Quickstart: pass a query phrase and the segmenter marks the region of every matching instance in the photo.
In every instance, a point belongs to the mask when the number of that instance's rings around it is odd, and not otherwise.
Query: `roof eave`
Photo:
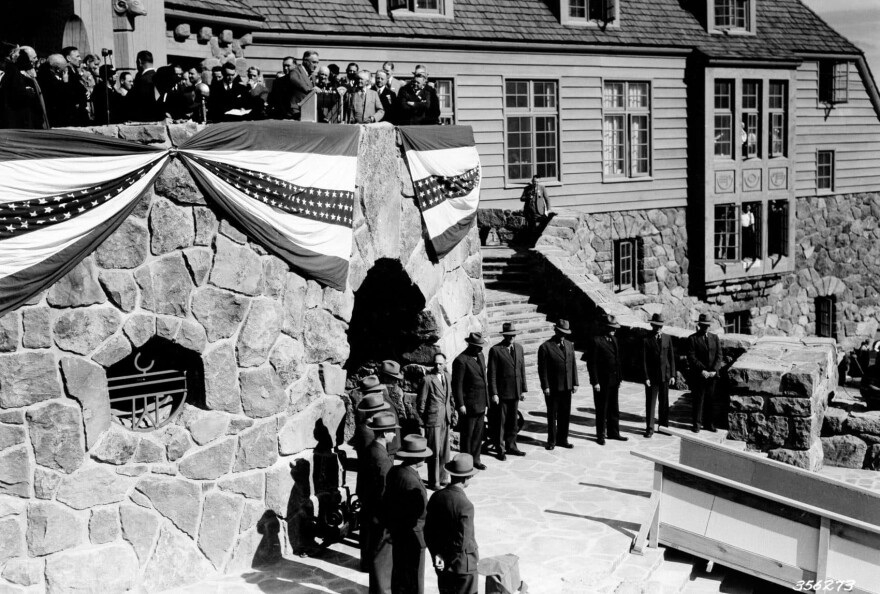
[[[233,17],[221,15],[204,13],[193,10],[186,10],[166,8],[165,12],[165,16],[185,20],[197,20],[201,22],[242,27],[253,28],[259,27],[263,25],[264,21],[262,17],[239,16]]]

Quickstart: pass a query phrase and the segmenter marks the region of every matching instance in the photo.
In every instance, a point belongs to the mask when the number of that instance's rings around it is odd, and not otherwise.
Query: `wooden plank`
[[[873,593],[880,592],[880,536],[866,532],[834,522],[831,526],[827,564],[827,577],[842,580],[854,580],[858,588]]]
[[[665,479],[663,483],[663,503],[660,514],[660,522],[683,529],[696,534],[704,535],[709,522],[711,510],[715,499],[715,495],[683,484],[679,481]]]
[[[644,550],[650,535],[650,546],[656,548],[657,544],[657,534],[659,526],[659,508],[662,492],[662,480],[663,466],[654,464],[654,484],[649,504],[649,511],[645,521],[641,525],[639,532],[634,539],[631,549],[632,554],[643,555]]]
[[[824,580],[827,576],[827,567],[830,539],[830,529],[831,521],[827,518],[821,518],[817,551],[816,572],[816,580]]]

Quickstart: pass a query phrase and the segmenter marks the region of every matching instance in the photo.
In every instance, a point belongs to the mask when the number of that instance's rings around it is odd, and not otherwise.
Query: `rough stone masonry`
[[[257,524],[268,509],[284,515],[293,484],[290,462],[311,456],[318,419],[333,432],[346,414],[344,365],[349,353],[347,334],[356,291],[377,259],[397,259],[421,293],[440,335],[439,348],[456,353],[468,332],[484,326],[479,240],[475,230],[439,264],[432,264],[425,250],[419,211],[412,200],[412,184],[391,126],[362,127],[354,240],[347,291],[328,290],[290,271],[287,265],[247,238],[201,195],[182,166],[173,161],[127,220],[103,245],[51,288],[0,319],[0,591],[11,586],[33,586],[40,590],[119,592],[134,588],[155,591],[250,567],[263,537]],[[185,405],[171,423],[154,432],[131,432],[112,419],[108,395],[107,368],[129,355],[157,335],[198,355],[204,367],[205,406]],[[191,125],[96,128],[96,133],[165,146],[179,143],[198,129]]]

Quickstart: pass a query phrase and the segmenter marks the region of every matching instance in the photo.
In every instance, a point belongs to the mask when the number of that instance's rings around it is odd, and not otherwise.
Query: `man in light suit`
[[[303,102],[312,91],[314,87],[314,74],[318,67],[319,63],[319,57],[317,52],[313,51],[306,51],[303,56],[301,64],[297,65],[287,76],[289,80],[290,106],[290,112],[294,120],[299,120],[301,117],[301,107]]]
[[[488,406],[488,396],[486,378],[486,364],[482,349],[486,342],[481,333],[473,332],[465,339],[468,344],[466,350],[453,360],[452,375],[453,396],[460,415],[460,450],[473,456],[473,466],[480,470],[486,469],[480,459],[485,414]]]
[[[518,413],[518,403],[524,399],[527,389],[525,373],[524,354],[522,346],[515,342],[517,331],[513,323],[507,321],[502,327],[503,340],[489,350],[488,373],[489,390],[496,412],[493,425],[491,439],[496,447],[498,460],[505,460],[507,453],[517,456],[525,455],[516,445]]]
[[[659,422],[660,426],[668,427],[668,394],[669,386],[674,384],[676,375],[675,360],[675,354],[671,337],[661,332],[664,322],[662,314],[656,312],[649,322],[653,330],[643,341],[642,358],[646,400],[646,426],[645,437],[650,438],[654,433],[654,412],[659,398]]]
[[[690,336],[688,340],[688,361],[692,375],[691,382],[693,401],[692,432],[697,433],[701,430],[701,421],[708,431],[715,432],[714,417],[714,393],[718,375],[723,363],[720,342],[716,335],[707,331],[711,323],[711,318],[706,314],[701,314],[697,322],[698,326],[697,332]]]
[[[568,449],[573,447],[568,438],[572,394],[576,392],[579,385],[573,344],[566,338],[571,332],[568,320],[560,319],[554,328],[556,337],[543,343],[538,349],[538,373],[547,408],[548,438],[545,448],[552,451],[557,444]]]
[[[449,456],[449,431],[453,424],[454,406],[451,394],[451,376],[446,369],[446,356],[442,353],[437,353],[434,358],[434,366],[431,373],[426,374],[421,384],[417,400],[417,411],[425,432],[426,442],[432,453],[427,459],[429,488],[437,490],[448,484],[448,474],[444,466]]]
[[[346,110],[348,117],[348,123],[357,124],[375,123],[383,119],[385,111],[378,93],[371,88],[371,74],[367,71],[359,71],[358,76],[358,88],[345,94]]]
[[[597,444],[605,445],[606,431],[609,439],[627,441],[627,437],[621,436],[619,429],[619,387],[622,379],[620,348],[614,333],[621,327],[613,315],[605,315],[602,322],[604,327],[601,333],[591,340],[587,355],[588,371],[594,394],[596,416]]]

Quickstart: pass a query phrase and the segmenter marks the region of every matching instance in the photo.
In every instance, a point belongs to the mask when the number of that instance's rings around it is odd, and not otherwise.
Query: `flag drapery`
[[[481,176],[481,167],[471,128],[462,126],[403,126],[399,128],[407,162],[413,182],[415,195],[433,251],[438,259],[450,252],[466,235],[476,216],[479,200]]]

